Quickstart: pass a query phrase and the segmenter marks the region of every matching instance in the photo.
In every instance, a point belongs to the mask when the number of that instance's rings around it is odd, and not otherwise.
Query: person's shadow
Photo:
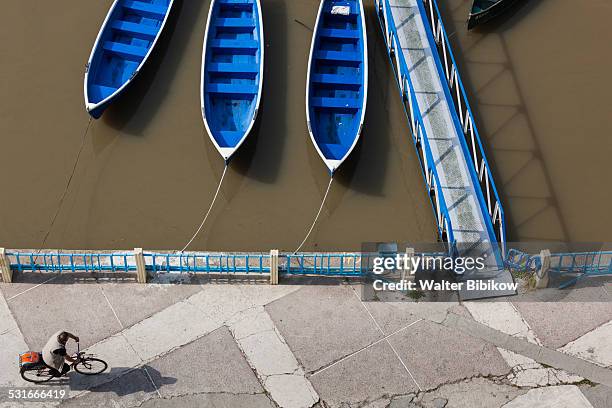
[[[149,365],[145,365],[137,368],[123,367],[114,367],[98,375],[88,376],[71,371],[68,375],[49,385],[64,386],[68,387],[73,392],[84,391],[88,391],[92,393],[113,393],[119,397],[137,393],[153,393],[162,388],[164,385],[177,383],[177,379],[173,377],[165,377],[156,369]]]

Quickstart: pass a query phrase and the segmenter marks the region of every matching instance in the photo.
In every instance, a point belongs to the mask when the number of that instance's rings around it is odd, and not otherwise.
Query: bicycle
[[[30,352],[19,354],[20,375],[23,379],[29,382],[36,383],[44,383],[49,381],[55,376],[51,373],[51,369],[44,363],[41,352]],[[96,375],[102,373],[108,368],[108,364],[103,360],[97,358],[92,354],[88,354],[80,351],[80,345],[77,341],[77,346],[76,361],[70,365],[77,372],[84,375]]]

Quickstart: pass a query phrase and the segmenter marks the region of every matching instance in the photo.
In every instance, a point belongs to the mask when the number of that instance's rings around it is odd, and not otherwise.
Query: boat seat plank
[[[259,73],[259,66],[256,64],[246,64],[224,63],[207,63],[207,69],[209,72],[220,73],[250,73],[255,74]]]
[[[313,107],[320,109],[333,110],[356,110],[362,107],[359,99],[349,98],[318,97],[313,97],[310,101]]]
[[[116,30],[131,34],[136,37],[141,38],[148,39],[152,39],[156,37],[159,31],[157,27],[125,21],[117,20],[112,23],[112,28]]]
[[[335,51],[324,50],[320,50],[315,53],[315,58],[321,60],[325,60],[339,62],[348,62],[357,63],[361,62],[361,55],[355,52]]]
[[[159,19],[163,19],[167,12],[167,7],[149,3],[138,1],[134,1],[131,0],[123,2],[123,7],[136,14],[146,17],[154,18]]]
[[[130,60],[139,60],[145,57],[149,49],[142,47],[135,46],[109,41],[105,41],[103,46],[104,50],[123,57]]]
[[[236,49],[239,50],[257,50],[259,47],[259,43],[254,40],[244,40],[222,39],[216,39],[212,40],[210,44],[212,48]]]
[[[216,83],[208,83],[205,89],[206,93],[219,94],[224,94],[247,95],[254,95],[258,93],[258,89],[255,85],[247,84],[238,84]]]
[[[239,28],[254,29],[255,27],[255,22],[253,18],[218,18],[214,21],[217,27],[230,28],[234,28],[241,29]]]
[[[358,30],[340,29],[320,29],[319,34],[320,36],[325,38],[340,39],[360,39],[360,33]]]
[[[319,84],[339,85],[343,85],[356,86],[357,87],[362,85],[362,81],[360,77],[353,75],[324,74],[314,74],[312,78],[312,82]]]

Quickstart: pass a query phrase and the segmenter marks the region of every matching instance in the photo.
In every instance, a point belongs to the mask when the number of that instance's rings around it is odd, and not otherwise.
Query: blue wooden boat
[[[311,46],[307,80],[306,101],[307,124],[311,138],[319,154],[332,174],[348,156],[354,148],[359,138],[362,129],[367,101],[368,73],[367,40],[363,5],[361,0],[321,0]]]
[[[159,37],[168,18],[174,0],[115,0],[101,28],[93,47],[86,69],[84,83],[85,106],[90,115],[95,118],[99,118],[112,101],[124,90],[137,74],[147,60]]]
[[[213,143],[223,158],[227,162],[243,142],[253,127],[258,112],[262,94],[264,59],[264,45],[263,24],[260,0],[212,0],[209,13],[203,47],[201,82],[201,107],[204,123]]]
[[[484,23],[502,14],[509,9],[518,0],[474,0],[471,9],[468,21],[468,30],[473,28],[480,24]]]

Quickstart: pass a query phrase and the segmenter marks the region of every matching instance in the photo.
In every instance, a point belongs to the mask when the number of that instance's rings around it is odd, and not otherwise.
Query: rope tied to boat
[[[205,224],[210,214],[215,203],[219,193],[225,176],[228,168],[228,163],[226,160],[224,169],[218,185],[216,191],[209,208],[204,217],[200,225],[192,237],[189,241],[180,252],[184,252],[190,245],[201,231]]]
[[[292,253],[295,254],[300,251],[300,250],[305,243],[308,239],[314,228],[318,220],[323,208],[330,190],[333,180],[333,173],[330,178],[330,180],[318,211],[313,221],[311,226],[303,240],[296,250]]]
[[[48,229],[38,250],[34,262],[35,264],[40,253],[44,248],[48,238],[51,232],[59,214],[60,213],[65,199],[69,190],[71,183],[76,172],[81,155],[85,145],[87,135],[91,126],[93,118],[90,116],[85,130],[82,135],[81,140],[80,146],[77,153],[72,169],[71,173],[66,184],[65,188],[59,201],[58,206]]]

